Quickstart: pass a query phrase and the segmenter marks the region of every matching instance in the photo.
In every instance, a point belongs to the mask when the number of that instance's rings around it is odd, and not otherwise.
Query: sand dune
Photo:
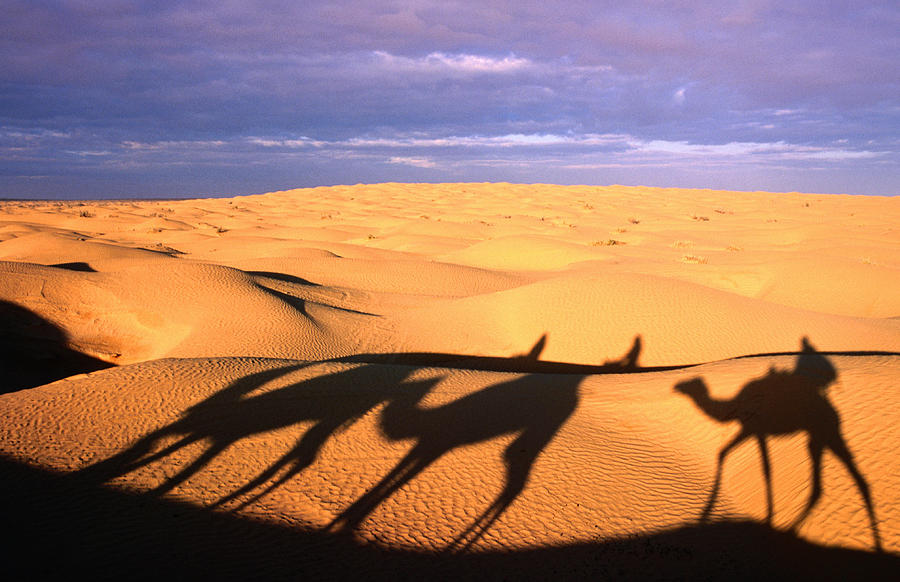
[[[373,547],[398,560],[407,553],[456,551],[458,556],[589,546],[603,552],[627,539],[655,540],[676,553],[730,523],[736,538],[761,535],[817,568],[809,550],[854,550],[869,575],[897,563],[873,552],[900,553],[897,389],[900,367],[900,202],[894,198],[505,184],[386,184],[307,189],[208,201],[0,202],[0,304],[4,375],[0,453],[19,475],[60,475],[59,487],[81,497],[105,490],[194,508],[223,519],[285,525],[321,538],[323,563],[370,562]],[[714,487],[719,450],[744,428],[750,437],[725,456],[718,490]],[[730,567],[697,554],[683,563],[714,576]],[[767,437],[770,474],[766,478],[756,435]],[[805,510],[818,478],[820,496]],[[662,559],[645,545],[645,560]]]
[[[547,348],[546,358],[596,364],[617,356],[635,333],[644,336],[643,365],[693,364],[743,355],[796,350],[798,334],[817,338],[822,350],[900,350],[900,320],[883,320],[846,317],[797,309],[747,298],[672,279],[630,273],[586,276],[562,276],[501,292],[408,311],[402,317],[402,327],[417,330],[416,337],[429,336],[429,330],[453,330],[443,338],[465,337],[466,344],[479,347],[477,351],[508,353],[546,332],[552,339]],[[451,342],[435,336],[441,350],[453,350]]]
[[[84,480],[96,478],[140,492],[164,487],[180,498],[211,505],[249,483],[271,465],[287,458],[286,469],[304,457],[294,446],[322,426],[330,427],[319,442],[306,444],[318,453],[310,465],[246,509],[251,515],[277,516],[308,527],[322,528],[400,462],[412,442],[436,439],[423,474],[407,487],[376,500],[359,532],[364,538],[400,546],[442,549],[502,492],[506,479],[503,453],[519,429],[555,431],[549,411],[559,407],[571,413],[531,468],[528,484],[481,542],[485,547],[504,548],[576,542],[622,534],[651,532],[662,523],[679,524],[696,518],[703,507],[714,470],[717,450],[734,431],[713,421],[672,387],[685,378],[704,377],[717,397],[730,398],[748,380],[765,376],[769,366],[790,370],[794,358],[783,356],[729,361],[682,370],[631,375],[515,374],[378,364],[304,363],[295,361],[238,358],[167,359],[106,370],[5,397],[4,443],[18,437],[17,447],[4,454],[65,472],[82,471]],[[886,409],[883,394],[890,392],[900,364],[899,356],[832,356],[842,383],[830,396],[841,416],[844,435],[876,501],[881,535],[895,550],[899,507],[893,494],[900,484],[900,467],[887,443],[900,436],[900,419],[894,408]],[[825,497],[799,532],[818,542],[858,548],[871,548],[872,536],[860,494],[846,469],[833,457],[827,457],[823,469]],[[773,442],[775,527],[785,527],[801,512],[810,488],[809,454],[802,434]],[[765,519],[764,481],[756,449],[747,445],[728,459],[720,498],[714,510],[716,517]],[[409,390],[425,392],[421,409],[402,402],[397,441],[378,428],[386,406],[396,405]],[[157,446],[177,442],[170,452],[155,462],[131,467],[133,448],[150,434]],[[178,474],[218,440],[228,446],[199,464],[188,480]],[[502,416],[510,405],[520,410],[537,407],[520,425],[507,426]],[[342,432],[337,427],[345,420],[356,420]],[[247,493],[264,493],[267,481]],[[242,499],[233,499],[223,507],[237,506]]]

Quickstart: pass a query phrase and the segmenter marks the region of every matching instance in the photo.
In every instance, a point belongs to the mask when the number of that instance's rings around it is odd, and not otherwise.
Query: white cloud
[[[823,146],[807,146],[787,143],[783,141],[773,142],[731,142],[724,144],[695,144],[683,141],[649,140],[651,141],[633,140],[628,143],[634,152],[639,153],[660,154],[684,157],[713,159],[718,158],[746,158],[780,160],[828,160],[833,161],[872,158],[883,154],[866,150],[857,151]]]
[[[84,157],[97,157],[108,156],[112,154],[112,152],[108,150],[65,150],[66,152],[77,156]]]
[[[437,164],[429,158],[419,157],[391,157],[387,162],[393,164],[405,165],[422,168],[434,168]]]
[[[56,139],[65,139],[73,137],[71,133],[39,128],[34,129],[28,128],[24,129],[8,127],[2,127],[0,130],[0,139],[5,138],[30,141],[34,140],[55,138]]]
[[[609,164],[632,164],[662,167],[683,162],[694,165],[749,164],[766,165],[810,161],[833,163],[882,157],[888,152],[852,149],[845,144],[816,146],[795,144],[783,141],[767,142],[730,142],[722,144],[709,144],[672,140],[646,140],[627,134],[595,134],[514,133],[502,135],[460,135],[441,137],[406,136],[388,137],[361,137],[338,140],[319,140],[304,136],[286,138],[280,137],[252,136],[229,141],[215,140],[146,142],[126,141],[119,143],[122,150],[135,153],[165,153],[240,150],[249,145],[266,149],[279,148],[300,152],[305,151],[329,158],[356,156],[385,160],[389,163],[424,168],[436,168],[443,158],[435,151],[452,150],[453,164],[490,165],[508,165],[526,156],[529,163],[558,164],[562,167],[604,167]],[[82,157],[109,156],[111,151],[99,148],[69,150]],[[488,159],[480,155],[467,157],[466,151],[494,151]],[[384,155],[392,150],[400,155]]]
[[[452,136],[440,138],[408,138],[404,137],[394,138],[354,138],[341,142],[334,142],[351,147],[497,147],[501,148],[522,147],[533,147],[567,145],[596,146],[627,142],[629,136],[618,134],[593,134],[571,135],[545,134],[508,134],[497,136]]]
[[[377,160],[386,151],[395,150],[403,155],[387,156],[387,163],[425,168],[436,168],[441,158],[434,150],[453,150],[452,164],[504,166],[520,162],[553,164],[572,169],[592,167],[648,166],[665,167],[687,162],[695,166],[731,164],[767,165],[809,161],[832,163],[881,157],[885,152],[852,149],[843,144],[828,146],[799,145],[783,141],[769,142],[730,142],[722,144],[709,144],[672,140],[646,140],[627,134],[595,134],[514,133],[502,135],[460,135],[441,137],[406,136],[388,137],[361,137],[329,141],[317,140],[304,136],[297,138],[278,138],[258,137],[246,138],[243,142],[262,147],[317,151],[317,155],[335,158],[362,155]],[[155,149],[176,143],[183,147],[195,147],[202,142],[163,142],[148,144],[125,143],[125,147],[132,149]],[[498,153],[487,158],[480,156],[467,157],[467,151],[490,150]],[[516,159],[528,150],[528,160]]]
[[[441,73],[447,72],[464,73],[506,73],[523,69],[532,65],[531,61],[511,55],[501,58],[469,54],[452,54],[440,52],[433,52],[423,57],[415,58],[395,55],[382,51],[375,51],[373,54],[380,63],[387,68],[408,72]]]
[[[120,146],[127,150],[138,151],[153,151],[176,150],[219,147],[226,145],[228,142],[221,140],[189,140],[167,141],[147,142],[131,141],[122,141]]]
[[[313,147],[321,147],[327,143],[302,136],[299,138],[295,139],[279,139],[252,137],[246,139],[249,143],[266,147],[276,147],[299,148],[312,146]]]

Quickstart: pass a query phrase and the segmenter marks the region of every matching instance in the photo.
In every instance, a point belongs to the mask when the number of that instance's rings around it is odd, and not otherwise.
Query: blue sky
[[[395,181],[492,181],[636,185],[894,195],[900,193],[900,6],[896,0],[569,1],[493,0],[272,1],[0,0],[0,197],[122,197],[235,195],[307,186]]]

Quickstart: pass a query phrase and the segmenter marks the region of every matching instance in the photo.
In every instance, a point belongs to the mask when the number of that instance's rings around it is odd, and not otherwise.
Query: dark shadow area
[[[280,299],[292,307],[311,322],[315,326],[319,329],[320,325],[316,320],[306,309],[306,301],[300,298],[278,291],[255,282],[256,287],[269,294]]]
[[[217,512],[187,504],[120,492],[75,481],[0,458],[0,506],[8,534],[0,549],[3,577],[9,580],[56,580],[85,578],[91,580],[536,580],[841,580],[896,580],[900,567],[900,557],[817,545],[757,523],[732,522],[686,525],[659,532],[622,538],[516,551],[449,555],[387,549],[358,543],[349,537],[247,519],[234,514]]]
[[[278,272],[260,271],[247,271],[246,273],[254,277],[264,278],[302,286],[313,287],[321,287],[321,285],[301,278],[296,276]],[[257,286],[273,294],[292,305],[308,316],[304,306],[304,300],[273,288],[261,282],[257,281]],[[345,312],[371,316],[378,316],[375,314],[356,310],[327,303],[328,307]]]
[[[320,285],[296,276],[277,272],[261,271],[247,271],[247,274],[256,277],[261,277],[280,281],[299,285],[319,287]]]
[[[42,385],[77,374],[108,368],[114,365],[69,348],[66,335],[61,329],[27,309],[12,303],[0,301],[0,393],[6,393]]]
[[[422,408],[420,402],[442,378],[410,381],[410,376],[422,367],[365,363],[354,368],[263,391],[258,389],[309,364],[295,364],[246,376],[184,411],[179,419],[146,435],[121,452],[72,474],[72,478],[86,485],[98,486],[154,462],[164,462],[184,448],[202,441],[203,451],[147,494],[152,498],[167,493],[191,478],[233,444],[245,438],[302,423],[312,422],[289,450],[247,482],[213,504],[213,508],[241,499],[236,510],[255,502],[310,466],[328,439],[383,403],[378,424],[385,439],[415,441],[409,453],[381,481],[337,516],[331,528],[348,533],[356,529],[377,506],[452,449],[509,435],[514,438],[501,455],[506,467],[506,482],[496,498],[457,539],[453,547],[463,549],[479,539],[524,489],[535,460],[578,405],[578,388],[585,374],[525,375],[489,386],[438,407]],[[490,362],[508,370],[539,368],[539,357],[547,341],[544,335],[526,355],[510,358],[490,358]],[[628,371],[635,368],[642,344],[639,335],[625,358],[605,365],[607,371]]]
[[[731,451],[746,440],[755,439],[759,447],[767,499],[767,523],[771,524],[773,517],[772,474],[766,437],[806,432],[812,471],[812,486],[810,496],[803,510],[790,527],[795,530],[808,516],[822,495],[822,457],[826,449],[831,451],[842,463],[854,480],[866,508],[876,551],[882,550],[874,504],[867,481],[861,473],[841,432],[839,414],[828,398],[826,390],[837,378],[837,372],[831,362],[804,337],[793,370],[779,370],[771,368],[765,376],[746,383],[736,395],[729,399],[710,398],[709,389],[701,377],[676,384],[675,389],[689,397],[699,409],[712,419],[721,423],[735,421],[740,424],[740,431],[723,446],[718,455],[717,468],[710,496],[701,516],[701,522],[707,521],[716,501],[720,488],[724,462]]]
[[[267,383],[302,368],[308,364],[297,364],[261,372],[242,378],[185,411],[179,419],[146,435],[121,452],[73,474],[73,478],[88,483],[100,484],[154,462],[163,461],[183,448],[202,440],[206,447],[195,459],[184,466],[174,475],[149,492],[153,496],[161,495],[175,488],[203,469],[231,445],[247,437],[310,421],[314,422],[292,448],[258,476],[221,500],[216,505],[254,491],[282,472],[276,481],[254,496],[255,500],[292,477],[314,462],[322,445],[333,435],[382,402],[401,396],[404,391],[428,391],[438,380],[405,382],[413,368],[362,366],[326,376],[319,376],[280,388],[247,396]],[[173,439],[172,443],[160,448],[162,442]]]
[[[297,363],[248,375],[184,411],[177,420],[138,439],[126,449],[75,474],[59,475],[0,458],[0,498],[9,536],[0,553],[5,579],[53,579],[84,574],[92,579],[357,580],[546,580],[550,579],[651,580],[709,579],[738,580],[894,580],[900,570],[900,559],[894,555],[822,546],[800,539],[791,531],[776,531],[765,523],[723,521],[674,526],[668,530],[613,539],[515,551],[421,552],[363,544],[351,533],[385,500],[455,448],[504,436],[513,437],[501,454],[506,468],[505,481],[493,500],[455,540],[450,550],[468,549],[496,522],[524,488],[536,459],[579,405],[578,387],[587,374],[563,372],[565,364],[539,361],[547,340],[544,335],[527,354],[512,358],[474,358],[504,371],[526,372],[435,407],[422,404],[441,378],[412,379],[417,370],[434,364],[383,366],[357,361],[360,366],[266,390],[265,385],[314,363]],[[257,501],[312,465],[327,440],[381,405],[378,423],[386,439],[411,441],[409,452],[377,484],[343,510],[327,529],[313,530],[253,520],[232,511]],[[785,433],[781,427],[796,426],[797,400],[818,428],[812,432],[803,424],[786,432],[805,431],[839,455],[828,410],[837,415],[822,391],[837,377],[833,365],[805,340],[793,371],[770,371],[750,393],[764,394],[751,416],[741,415],[744,399],[721,401],[702,397],[702,379],[677,385],[714,419],[738,419],[750,436]],[[310,424],[288,449],[259,473],[207,508],[160,497],[192,477],[238,440],[300,423]],[[106,481],[152,463],[164,463],[184,447],[202,442],[201,452],[148,494],[132,494],[106,488]],[[587,368],[608,373],[647,371],[637,365],[642,345],[639,335],[623,359]],[[848,466],[868,504],[876,538],[878,534],[868,487],[850,459]],[[456,363],[473,360],[466,355],[436,354]],[[772,420],[753,424],[773,405]],[[544,364],[557,372],[539,376]],[[706,512],[715,504],[716,486]]]
[[[292,306],[318,326],[314,318],[308,313],[306,307],[307,300],[283,292],[266,286],[256,282],[257,287],[277,297]],[[338,306],[327,303],[320,303],[328,308],[343,312],[374,317],[381,317],[376,314],[371,313]]]
[[[67,263],[61,263],[50,265],[51,267],[60,268],[72,271],[81,272],[98,272],[87,263],[85,262],[69,262]]]
[[[579,400],[578,388],[585,375],[566,374],[553,377],[553,385],[548,385],[547,378],[529,375],[492,385],[437,407],[421,408],[420,401],[427,395],[427,389],[409,390],[386,405],[380,417],[380,427],[384,436],[392,440],[414,440],[415,444],[404,458],[376,485],[335,518],[329,528],[338,531],[353,531],[381,503],[425,470],[442,456],[459,447],[490,440],[505,435],[515,435],[514,439],[505,449],[502,456],[506,467],[505,485],[497,497],[453,543],[450,548],[454,550],[468,548],[483,535],[524,489],[535,460],[576,408]],[[544,335],[528,354],[512,360],[536,363],[547,341]],[[635,343],[639,352],[640,342],[636,338]]]
[[[301,298],[265,285],[258,281],[255,282],[256,287],[280,299],[294,308],[318,327],[319,324],[306,308],[307,300]],[[378,315],[326,303],[322,303],[329,308],[347,313],[377,317]]]

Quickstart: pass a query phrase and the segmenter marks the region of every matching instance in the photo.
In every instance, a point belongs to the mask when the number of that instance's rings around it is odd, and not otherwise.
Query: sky
[[[447,0],[240,0],[0,0],[0,198],[89,198],[227,196],[322,185],[386,182],[499,182],[651,186],[890,195],[900,194],[900,3],[895,0],[642,0],[481,0],[474,2]]]

